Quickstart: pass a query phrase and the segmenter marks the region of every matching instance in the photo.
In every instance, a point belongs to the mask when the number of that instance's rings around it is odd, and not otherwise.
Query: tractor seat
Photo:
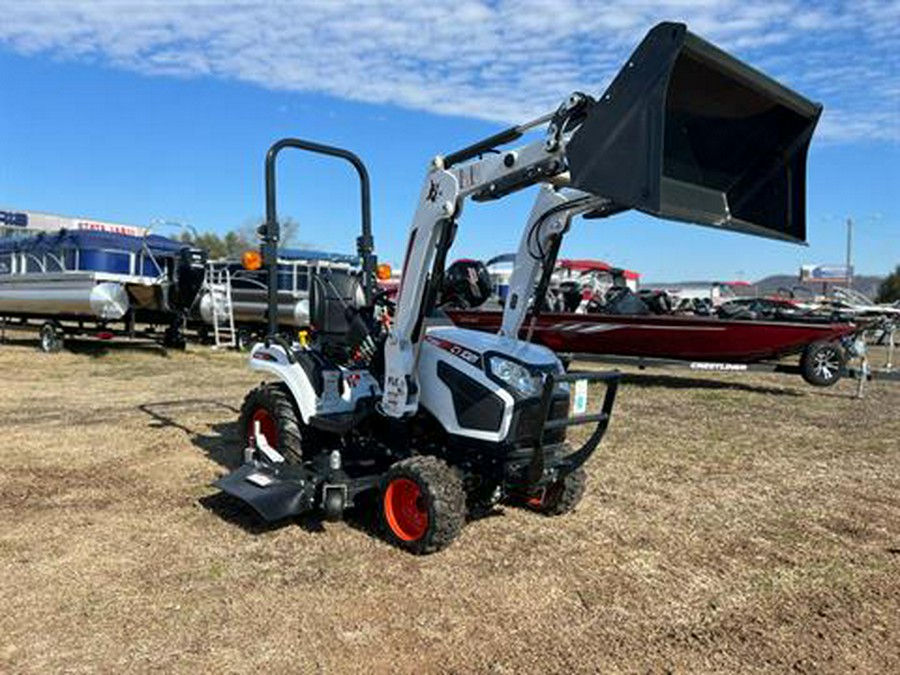
[[[347,361],[355,348],[359,346],[370,334],[370,329],[360,311],[364,306],[365,301],[360,274],[354,270],[337,268],[319,270],[312,274],[310,292],[310,322],[324,355],[329,358],[341,362]]]

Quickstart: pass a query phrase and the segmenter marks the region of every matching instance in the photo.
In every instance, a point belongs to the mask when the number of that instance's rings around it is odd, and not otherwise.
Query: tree
[[[876,301],[880,303],[888,303],[900,300],[900,265],[898,265],[893,272],[886,277],[880,284]]]
[[[230,230],[221,236],[213,232],[204,232],[195,236],[185,230],[180,236],[180,240],[207,250],[211,260],[226,258],[238,259],[246,250],[258,248],[260,244],[258,229],[262,221],[258,219],[248,219],[235,230]],[[280,245],[284,247],[297,246],[304,246],[297,238],[299,223],[291,217],[280,219],[281,233]]]
[[[286,247],[301,247],[305,245],[298,240],[299,226],[297,220],[290,216],[279,218],[280,230],[280,245]],[[257,246],[259,241],[258,229],[264,222],[263,218],[245,220],[237,231],[238,236],[248,243],[248,246]]]

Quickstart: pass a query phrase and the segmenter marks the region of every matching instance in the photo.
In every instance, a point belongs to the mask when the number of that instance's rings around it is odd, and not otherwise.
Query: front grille
[[[517,403],[513,416],[509,437],[515,446],[533,446],[537,440],[537,433],[543,422],[540,418],[540,401],[535,399]],[[550,406],[548,420],[567,418],[569,410],[569,397],[567,392],[561,390],[556,392]],[[565,440],[566,428],[562,427],[544,433],[543,444],[548,445],[561,443]]]

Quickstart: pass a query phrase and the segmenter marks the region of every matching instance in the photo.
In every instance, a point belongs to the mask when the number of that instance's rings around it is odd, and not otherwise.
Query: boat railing
[[[55,263],[59,271],[64,272],[66,271],[66,268],[64,260],[62,257],[58,256],[51,252],[47,252],[45,255],[45,268],[46,266],[46,258],[48,258]]]
[[[180,221],[163,218],[152,219],[150,224],[146,229],[142,238],[142,248],[141,255],[149,257],[158,273],[155,278],[155,283],[163,283],[168,279],[166,267],[160,264],[154,255],[148,243],[148,239],[150,235],[156,233],[153,231],[165,227],[172,227],[188,233],[195,242],[198,238],[198,234],[196,229],[191,225]],[[141,276],[144,276],[144,262],[142,259],[141,264]]]
[[[349,267],[348,263],[336,261],[296,259],[278,259],[279,272],[290,276],[290,287],[283,287],[279,284],[279,291],[287,292],[296,295],[309,293],[309,277],[322,269],[344,269]],[[261,274],[259,270],[247,270],[240,267],[236,261],[227,260],[210,261],[209,270],[227,268],[230,273],[230,281],[233,287],[235,281],[247,287],[251,287],[255,289],[266,290],[268,286],[265,280],[259,278]],[[300,282],[305,277],[305,283]]]
[[[46,265],[44,260],[36,255],[27,251],[25,254],[25,263],[23,273],[28,273],[28,261],[34,261],[38,265],[40,269],[40,273],[46,273]]]

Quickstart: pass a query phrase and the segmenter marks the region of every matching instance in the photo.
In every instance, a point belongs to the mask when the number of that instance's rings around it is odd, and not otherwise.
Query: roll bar
[[[360,184],[361,212],[361,234],[357,239],[357,250],[362,263],[364,291],[367,303],[372,303],[374,295],[376,259],[373,252],[374,244],[371,228],[371,204],[369,175],[364,163],[356,154],[344,149],[295,138],[284,138],[274,143],[267,152],[265,163],[265,182],[266,222],[258,229],[262,239],[262,252],[268,275],[267,310],[268,332],[270,338],[278,333],[277,309],[278,273],[278,243],[280,236],[280,227],[277,219],[276,196],[276,159],[282,149],[291,148],[342,159],[350,163],[358,173]]]

